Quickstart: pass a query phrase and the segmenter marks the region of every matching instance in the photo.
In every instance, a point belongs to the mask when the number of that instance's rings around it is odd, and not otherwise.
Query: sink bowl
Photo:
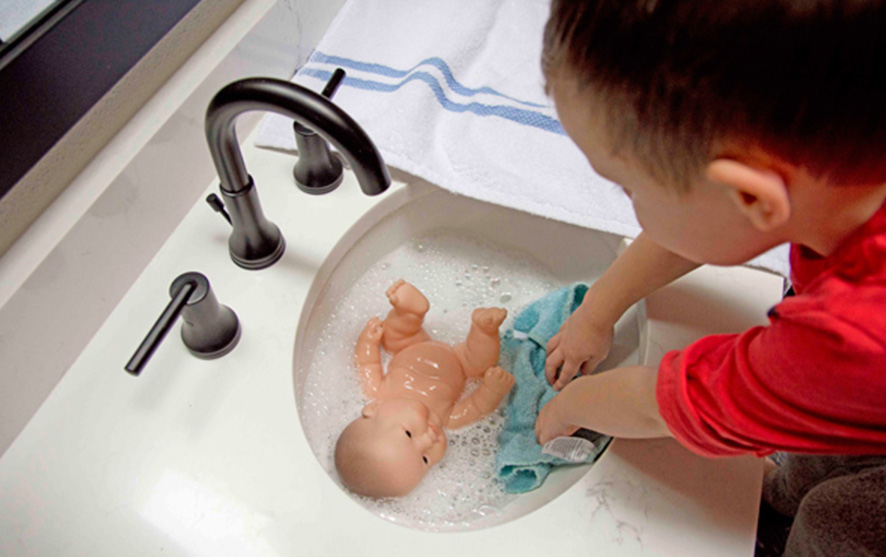
[[[506,306],[510,314],[503,331],[525,304],[552,289],[579,281],[592,282],[616,259],[622,237],[586,229],[463,197],[419,181],[394,191],[357,221],[335,246],[318,271],[304,303],[297,329],[294,351],[293,380],[299,418],[314,453],[332,481],[339,485],[330,454],[338,431],[357,414],[363,404],[351,362],[356,337],[369,317],[384,315],[388,308],[383,286],[401,276],[423,289],[432,304],[425,326],[434,337],[447,334],[432,321],[433,314],[462,312],[465,317],[477,304]],[[458,485],[459,479],[444,482],[419,497],[462,502],[449,504],[445,510],[416,500],[411,503],[376,502],[352,495],[355,500],[379,516],[407,526],[428,530],[476,530],[517,519],[555,499],[589,471],[591,464],[556,469],[539,489],[520,496],[506,496],[489,480],[493,487],[477,489],[476,485]],[[501,411],[470,435],[481,438],[450,439],[450,450],[438,468],[448,467],[456,479],[475,474],[489,478],[495,431],[502,424]],[[639,363],[641,313],[633,308],[618,322],[611,354],[599,369]],[[464,459],[472,460],[477,455],[480,470],[459,469]],[[345,381],[344,386],[329,387],[333,392],[322,395],[317,392],[335,381]],[[329,352],[340,351],[331,361]],[[465,445],[461,453],[452,447]],[[435,468],[424,481],[431,481]]]

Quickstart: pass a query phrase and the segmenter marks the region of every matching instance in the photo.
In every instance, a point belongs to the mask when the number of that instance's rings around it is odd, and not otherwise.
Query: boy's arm
[[[383,323],[377,318],[371,318],[358,338],[355,350],[355,362],[360,379],[364,394],[370,398],[375,399],[383,381],[383,371],[381,359],[380,345],[383,333]]]
[[[552,338],[547,347],[548,355],[545,368],[547,380],[558,390],[564,387],[578,372],[582,365],[588,362],[585,370],[589,373],[607,356],[612,339],[613,326],[627,309],[656,290],[697,268],[699,264],[675,254],[653,242],[645,232],[640,234],[589,289],[581,305],[563,325],[559,333]]]
[[[636,238],[592,286],[588,293],[591,297],[598,319],[609,321],[614,324],[628,308],[655,291],[699,267],[698,263],[686,259],[668,250],[651,240],[645,232],[641,232]]]
[[[581,427],[616,437],[633,438],[654,438],[672,436],[660,414],[656,397],[657,369],[645,366],[631,366],[594,375],[581,377],[572,382],[542,408],[536,423],[536,436],[542,445],[559,436],[570,435]]]

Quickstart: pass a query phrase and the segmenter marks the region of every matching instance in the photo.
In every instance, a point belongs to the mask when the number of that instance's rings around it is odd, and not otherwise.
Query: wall
[[[43,155],[0,201],[0,256],[13,244],[91,160],[164,83],[236,9],[244,0],[201,0],[167,33]],[[16,99],[3,103],[4,109],[19,110],[18,116],[28,118],[47,131],[39,136],[43,141],[52,141],[55,137],[52,127],[64,127],[67,119],[76,117],[77,110],[72,107],[51,106],[44,109],[40,106],[44,101],[51,103],[60,99],[59,95],[75,96],[70,90],[86,89],[58,81],[70,77],[45,73],[53,69],[40,67],[40,87],[49,88],[40,101],[29,97],[17,99],[28,104],[24,109],[16,105]],[[84,81],[99,85],[115,79],[117,67],[112,67],[111,60],[123,65],[128,57],[108,54],[109,67],[99,74],[92,68],[82,68],[87,74]],[[12,152],[24,161],[29,159],[25,152]],[[84,100],[70,102],[90,103],[91,95],[83,94]],[[19,88],[19,92],[29,92],[34,86]],[[20,123],[11,127],[23,134]],[[95,8],[97,13],[115,8]],[[37,64],[40,55],[28,62]]]
[[[203,114],[212,95],[226,83],[242,77],[259,75],[286,78],[306,60],[344,0],[245,0],[73,180],[0,260],[0,452],[8,447],[187,212],[197,202],[215,174],[203,135]],[[244,137],[261,116],[254,113],[238,120],[238,136]],[[132,339],[134,350],[141,339]]]

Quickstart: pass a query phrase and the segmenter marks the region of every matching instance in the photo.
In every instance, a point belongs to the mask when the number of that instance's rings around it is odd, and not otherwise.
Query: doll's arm
[[[358,338],[355,350],[355,361],[363,390],[365,395],[370,398],[375,399],[383,383],[383,370],[381,360],[380,344],[383,333],[383,324],[379,318],[371,318]]]
[[[452,429],[458,429],[474,422],[494,411],[513,386],[514,382],[514,376],[499,367],[492,367],[485,372],[482,384],[467,398],[457,404],[453,409],[450,416],[448,427]]]

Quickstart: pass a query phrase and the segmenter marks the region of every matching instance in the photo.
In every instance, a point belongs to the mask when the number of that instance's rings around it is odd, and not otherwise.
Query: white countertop
[[[480,531],[438,534],[409,529],[374,517],[331,482],[308,447],[296,413],[292,381],[292,349],[299,313],[317,268],[349,226],[383,197],[364,197],[349,172],[339,190],[319,198],[303,195],[291,183],[292,156],[256,149],[248,139],[243,156],[260,192],[266,215],[279,225],[287,241],[287,251],[279,263],[259,272],[236,268],[227,255],[228,224],[199,200],[0,461],[0,553],[7,555],[333,555],[397,555],[415,551],[425,555],[752,555],[763,464],[752,458],[706,460],[691,454],[671,440],[643,441],[616,440],[598,464],[565,493],[537,511],[509,523]],[[123,367],[168,300],[168,286],[176,276],[190,270],[206,274],[220,301],[236,310],[243,328],[241,343],[229,355],[214,361],[197,360],[188,354],[175,327],[138,379],[126,374]],[[780,279],[743,268],[739,279],[719,269],[693,274],[675,287],[682,309],[693,289],[704,289],[707,297],[724,286],[759,312],[777,300]],[[702,332],[691,318],[669,322],[666,290],[648,305],[652,353],[674,346]]]

